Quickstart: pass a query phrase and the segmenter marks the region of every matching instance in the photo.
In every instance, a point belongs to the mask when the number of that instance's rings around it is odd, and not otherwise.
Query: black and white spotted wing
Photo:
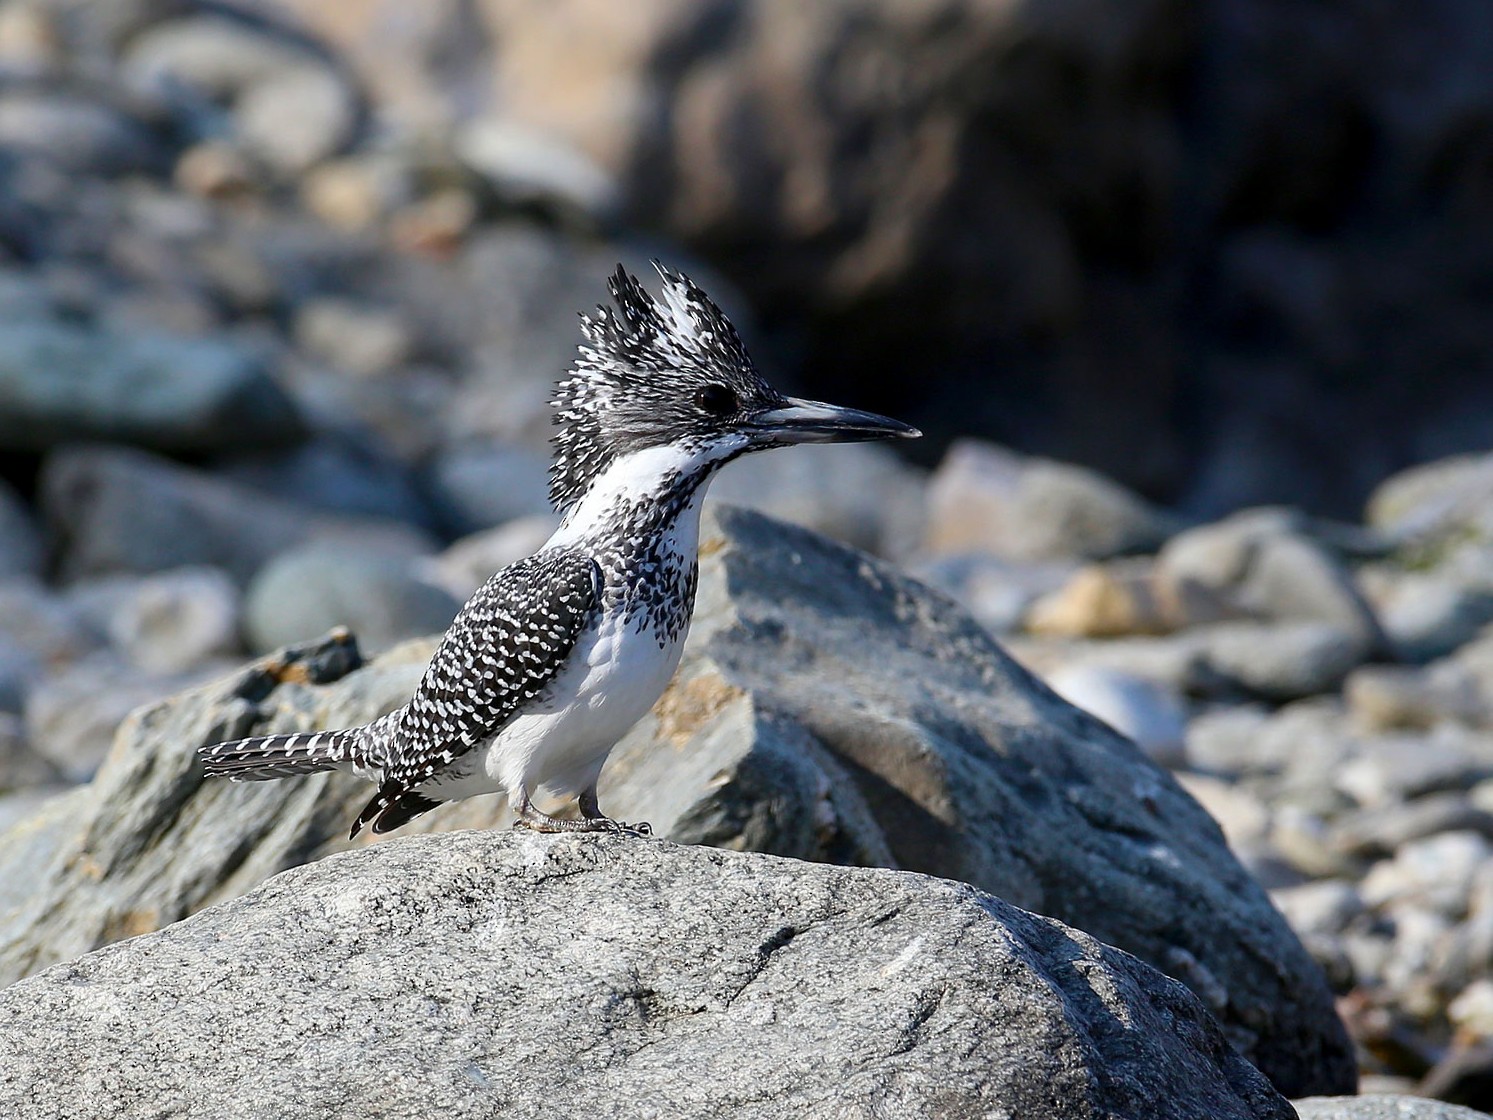
[[[492,577],[462,609],[439,646],[399,724],[385,779],[412,789],[497,733],[525,704],[539,696],[563,666],[600,601],[601,574],[591,557],[570,552],[544,552],[515,563]]]

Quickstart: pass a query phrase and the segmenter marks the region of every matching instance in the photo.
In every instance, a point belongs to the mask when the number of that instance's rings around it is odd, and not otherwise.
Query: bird
[[[492,575],[456,614],[408,703],[360,727],[246,738],[200,748],[204,774],[242,782],[343,769],[376,783],[378,789],[351,827],[387,833],[447,801],[491,793],[505,793],[516,825],[541,832],[652,832],[647,823],[629,824],[605,816],[598,803],[598,779],[612,747],[656,703],[679,664],[697,589],[700,512],[709,481],[721,467],[745,454],[793,445],[918,437],[919,430],[883,415],[782,395],[759,374],[735,328],[719,307],[688,277],[655,261],[662,292],[658,298],[620,264],[607,282],[612,301],[581,317],[582,341],[573,362],[554,386],[549,494],[561,523],[541,549]],[[540,790],[578,806],[579,816],[553,816],[534,805]]]

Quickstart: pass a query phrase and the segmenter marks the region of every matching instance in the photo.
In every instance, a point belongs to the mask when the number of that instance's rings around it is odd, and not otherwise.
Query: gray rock
[[[472,534],[455,542],[438,556],[416,566],[419,575],[464,602],[495,572],[538,551],[551,536],[559,524],[559,517],[552,512],[515,519],[497,527]]]
[[[122,54],[121,67],[130,80],[145,87],[158,87],[181,82],[216,102],[230,101],[252,86],[275,79],[306,64],[310,53],[287,39],[263,32],[249,22],[212,14],[201,14],[175,19],[158,20],[152,27],[132,36]]]
[[[223,571],[209,567],[186,567],[139,577],[115,576],[74,584],[65,596],[95,630],[106,636],[113,648],[134,667],[148,673],[167,674],[188,670],[212,659],[239,651],[239,591]]]
[[[552,513],[548,497],[548,457],[534,450],[486,441],[459,445],[439,452],[422,475],[444,529],[454,536],[464,536],[520,518]]]
[[[1484,835],[1472,831],[1443,833],[1402,844],[1392,859],[1378,862],[1360,884],[1360,891],[1367,905],[1378,907],[1412,901],[1420,907],[1458,918],[1465,910],[1477,873],[1493,856],[1493,846]]]
[[[1357,725],[1370,731],[1425,730],[1447,721],[1473,726],[1493,723],[1493,697],[1486,695],[1478,678],[1456,660],[1444,660],[1427,669],[1372,665],[1355,670],[1344,683],[1344,694]]]
[[[1249,693],[1274,701],[1285,701],[1332,691],[1364,660],[1369,648],[1361,637],[1327,622],[1243,622],[1221,623],[1202,629],[1195,638],[1203,643],[1207,664],[1212,672]]]
[[[221,339],[187,337],[158,332],[87,328],[46,320],[0,324],[0,445],[39,451],[67,441],[110,440],[170,451],[202,451],[293,442],[304,433],[295,406],[252,352]]]
[[[0,149],[46,160],[71,175],[116,175],[153,170],[165,159],[161,143],[137,120],[107,104],[69,92],[19,88],[0,93]]]
[[[1363,806],[1386,806],[1440,791],[1465,789],[1484,778],[1493,777],[1493,747],[1485,736],[1451,725],[1441,725],[1428,734],[1383,735],[1359,739],[1352,744],[1351,756],[1338,762],[1333,771],[1334,784]]]
[[[45,548],[40,531],[21,499],[8,484],[0,479],[0,581],[19,576],[40,576],[45,562]]]
[[[324,65],[304,64],[275,75],[274,79],[251,84],[237,100],[234,115],[238,135],[247,150],[279,173],[292,177],[340,150],[353,136],[360,110],[356,93],[342,77]]]
[[[1194,625],[1236,619],[1271,620],[1290,623],[1317,622],[1330,625],[1362,645],[1364,656],[1383,641],[1378,623],[1347,569],[1321,544],[1309,536],[1307,520],[1295,512],[1271,508],[1241,512],[1216,523],[1185,531],[1166,543],[1157,558],[1155,575],[1156,593],[1162,607],[1177,625]]]
[[[246,455],[215,463],[218,474],[287,501],[335,513],[402,521],[423,529],[435,529],[437,520],[410,469],[399,459],[368,438],[352,433],[324,431],[292,449]]]
[[[279,555],[259,570],[246,591],[244,629],[250,647],[260,653],[314,637],[336,627],[350,627],[371,650],[381,650],[411,637],[444,632],[462,603],[443,590],[414,577],[410,561],[384,555],[351,551],[333,544],[315,543]]]
[[[593,223],[607,224],[617,218],[622,201],[617,180],[579,150],[556,137],[552,132],[526,128],[500,116],[486,116],[463,125],[455,137],[455,150],[465,164],[480,175],[510,206],[541,206],[566,215],[579,215]]]
[[[1022,634],[1009,635],[1004,640],[1017,659],[1040,675],[1052,674],[1068,666],[1085,666],[1133,673],[1177,694],[1202,699],[1223,699],[1238,703],[1240,690],[1237,682],[1220,677],[1209,661],[1205,634],[1184,632],[1159,637],[1145,636],[1099,640],[1053,639]]]
[[[626,1110],[651,1117],[855,1115],[974,1118],[995,1110],[1036,1120],[1143,1115],[1160,1120],[1290,1117],[1290,1107],[1236,1054],[1187,990],[1093,939],[963,886],[899,872],[836,868],[624,838],[468,833],[401,840],[291,871],[241,898],[158,933],[71,962],[0,992],[0,1012],[12,1025],[0,1041],[0,1104],[11,1117],[115,1117],[196,1108],[205,1100],[233,1100],[239,1117],[338,1112],[468,1117],[549,1115],[557,1098],[584,1114]]]
[[[298,309],[294,330],[297,343],[316,359],[358,377],[373,377],[390,374],[408,362],[414,349],[413,333],[400,314],[390,309],[373,307],[337,297],[321,297],[307,301]]]
[[[62,775],[55,765],[30,747],[21,717],[13,713],[0,710],[0,793],[4,793],[58,785],[62,780]],[[9,809],[11,821],[22,813],[13,804]],[[6,828],[6,824],[0,824],[0,833]]]
[[[1453,790],[1404,801],[1390,801],[1382,805],[1347,814],[1335,822],[1333,843],[1350,854],[1382,856],[1389,854],[1405,844],[1444,832],[1471,830],[1493,840],[1493,811],[1480,807],[1462,790]]]
[[[657,708],[622,742],[603,776],[602,804],[623,818],[651,820],[660,834],[848,862],[883,862],[965,881],[1069,922],[1156,963],[1200,993],[1236,1043],[1279,1084],[1301,1089],[1352,1084],[1352,1059],[1320,974],[1201,809],[1127,741],[1038,685],[950,603],[869,559],[804,532],[743,511],[720,509],[706,523],[697,623],[677,682]],[[45,866],[12,870],[0,840],[0,875],[23,874],[33,884],[8,921],[0,914],[0,975],[19,975],[117,937],[125,914],[131,931],[162,924],[333,848],[370,789],[348,775],[321,775],[289,783],[200,786],[193,748],[234,734],[359,724],[406,700],[424,664],[391,656],[325,689],[297,684],[306,672],[295,659],[134,715]],[[495,799],[478,798],[428,814],[412,830],[491,826],[506,815]],[[80,880],[81,851],[117,852],[101,875]]]
[[[1446,1102],[1422,1097],[1389,1095],[1368,1095],[1355,1097],[1314,1097],[1292,1101],[1300,1120],[1489,1120],[1489,1114]]]
[[[1433,573],[1409,573],[1396,579],[1389,594],[1378,605],[1380,618],[1391,649],[1399,660],[1420,664],[1444,657],[1474,638],[1493,618],[1493,576],[1487,586],[1473,586]]]
[[[1493,535],[1493,454],[1456,456],[1410,468],[1387,479],[1372,494],[1365,510],[1368,523],[1400,539],[1439,537],[1469,530],[1485,537]]]
[[[1261,732],[1271,724],[1271,714],[1259,705],[1228,705],[1201,712],[1190,721],[1187,728],[1186,751],[1188,766],[1196,770],[1232,776],[1263,770],[1277,772],[1285,767],[1289,757],[1277,754],[1267,754],[1261,750]]]
[[[69,580],[114,572],[150,572],[191,565],[220,567],[243,584],[271,557],[316,538],[337,541],[351,552],[359,549],[410,556],[429,552],[432,542],[415,528],[379,519],[334,516],[267,496],[246,487],[133,450],[109,447],[69,448],[51,455],[44,466],[41,486],[43,510],[59,540],[62,576]]]
[[[1086,469],[1042,459],[1029,458],[993,444],[964,439],[953,446],[929,483],[927,545],[933,553],[980,551],[1019,561],[1062,558],[1101,559],[1123,553],[1157,548],[1175,528],[1168,519],[1122,487]]]
[[[109,750],[119,724],[136,708],[174,693],[195,682],[191,674],[162,675],[143,672],[120,663],[105,654],[86,659],[37,683],[27,693],[24,710],[26,736],[32,747],[70,781],[87,781],[98,769]]]

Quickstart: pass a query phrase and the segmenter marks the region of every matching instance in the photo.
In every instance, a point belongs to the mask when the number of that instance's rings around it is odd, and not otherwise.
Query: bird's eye
[[[739,405],[737,395],[729,387],[713,382],[699,389],[695,395],[695,403],[703,411],[717,418],[724,418],[736,412]]]

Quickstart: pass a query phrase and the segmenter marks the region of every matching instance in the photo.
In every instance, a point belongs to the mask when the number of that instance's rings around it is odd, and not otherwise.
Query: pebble
[[[323,65],[302,65],[276,75],[274,81],[261,81],[246,88],[235,105],[234,115],[240,139],[250,153],[284,176],[294,176],[339,151],[351,138],[361,112],[354,92],[334,73]]]
[[[1026,628],[1033,633],[1060,637],[1105,638],[1161,633],[1169,629],[1160,610],[1153,585],[1154,563],[1148,557],[1083,566],[1061,588],[1042,597],[1033,603],[1025,618]]]
[[[1493,573],[1487,586],[1471,586],[1439,574],[1411,573],[1395,581],[1392,588],[1378,603],[1379,615],[1390,647],[1399,660],[1415,664],[1423,664],[1448,655],[1471,640],[1493,620]]]
[[[40,484],[42,509],[61,542],[60,571],[65,582],[116,572],[144,573],[192,565],[220,566],[238,583],[246,583],[272,556],[317,539],[340,541],[344,549],[412,556],[430,552],[430,538],[412,526],[383,519],[340,517],[269,497],[247,487],[131,449],[98,446],[63,449],[50,457],[44,465]]]
[[[1351,757],[1336,768],[1335,785],[1362,806],[1384,806],[1438,791],[1466,789],[1478,781],[1493,776],[1493,746],[1485,736],[1443,723],[1426,734],[1381,735],[1355,740]]]
[[[150,170],[162,162],[164,154],[153,136],[143,125],[104,103],[65,93],[35,91],[19,88],[0,92],[0,147],[9,152],[45,159],[70,176],[95,175],[113,176]]]
[[[1355,855],[1383,856],[1394,852],[1404,844],[1444,832],[1469,831],[1493,839],[1493,812],[1477,806],[1468,794],[1460,790],[1451,790],[1345,814],[1335,822],[1333,843],[1344,852]]]
[[[1282,913],[1295,931],[1304,935],[1338,935],[1345,931],[1351,923],[1366,911],[1365,902],[1353,883],[1338,879],[1321,879],[1271,891],[1271,900]]]
[[[1418,909],[1402,909],[1402,913],[1437,913],[1448,919],[1459,919],[1465,916],[1476,873],[1493,855],[1493,846],[1484,835],[1470,830],[1444,833],[1407,843],[1399,847],[1392,858],[1375,863],[1359,885],[1366,904],[1381,908],[1392,903],[1414,902]]]
[[[410,360],[415,348],[415,342],[409,326],[397,312],[365,305],[342,298],[321,297],[304,302],[298,311],[294,327],[295,341],[310,355],[359,377],[377,377],[395,372]]]
[[[586,155],[551,132],[534,130],[502,117],[488,115],[469,122],[458,130],[454,149],[467,166],[479,173],[510,206],[544,206],[564,214],[583,216],[588,222],[600,225],[616,219],[622,205],[622,192],[614,178]]]
[[[440,528],[436,514],[415,473],[404,460],[367,432],[330,430],[289,450],[238,455],[218,461],[216,474],[286,501],[332,513],[383,519],[431,530]]]
[[[1450,457],[1404,470],[1381,483],[1369,498],[1365,513],[1367,522],[1402,540],[1450,533],[1462,529],[1493,529],[1493,453]]]
[[[1448,1020],[1457,1028],[1473,1036],[1483,1038],[1493,1038],[1493,979],[1480,977],[1467,986],[1447,1007]]]
[[[1186,712],[1179,697],[1158,683],[1132,673],[1090,665],[1068,665],[1046,680],[1052,689],[1069,702],[1097,717],[1131,739],[1152,760],[1163,766],[1178,766],[1185,758]]]
[[[1379,625],[1348,571],[1327,548],[1308,536],[1306,519],[1294,511],[1269,508],[1244,511],[1215,523],[1183,531],[1166,543],[1156,558],[1155,587],[1162,611],[1179,627],[1240,619],[1323,622],[1372,646],[1380,640]]]

